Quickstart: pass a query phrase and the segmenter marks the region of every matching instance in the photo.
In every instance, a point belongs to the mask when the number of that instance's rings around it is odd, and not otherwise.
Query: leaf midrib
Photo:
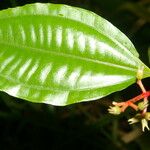
[[[119,68],[135,72],[138,70],[136,68],[132,68],[131,66],[129,67],[125,66],[112,63],[108,62],[105,61],[105,62],[98,60],[94,60],[90,58],[78,56],[73,55],[60,52],[51,51],[47,51],[41,48],[37,48],[26,46],[16,44],[12,44],[2,41],[0,41],[0,44],[6,45],[7,46],[8,45],[12,47],[13,46],[19,48],[21,48],[30,49],[34,51],[38,51],[38,52],[40,51],[46,53],[50,53],[58,56],[62,55],[60,56],[68,57],[76,59],[83,60],[88,62],[92,62],[98,64],[102,64],[108,66]]]

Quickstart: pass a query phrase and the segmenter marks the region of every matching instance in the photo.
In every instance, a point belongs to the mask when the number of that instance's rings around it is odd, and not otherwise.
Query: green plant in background
[[[150,77],[150,69],[139,60],[139,56],[131,41],[120,31],[105,19],[89,11],[83,9],[62,5],[36,3],[20,7],[0,11],[0,39],[0,90],[5,92],[13,96],[33,102],[44,103],[61,106],[86,101],[96,100],[114,92],[121,90],[138,81],[143,93],[136,100],[144,99],[144,102],[137,107],[137,106],[129,101],[122,103],[112,103],[116,106],[109,108],[109,112],[118,114],[125,110],[127,106],[130,106],[137,110],[141,110],[140,117],[136,115],[137,121],[133,119],[128,121],[132,123],[141,121],[144,129],[147,125],[147,120],[149,120],[149,115],[146,110],[148,105],[147,98],[150,94],[150,92],[143,89],[141,79],[148,77]]]

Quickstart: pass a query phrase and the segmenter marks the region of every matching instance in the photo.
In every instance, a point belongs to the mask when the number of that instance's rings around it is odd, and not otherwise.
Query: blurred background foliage
[[[78,149],[85,150],[98,150],[102,149],[121,150],[149,150],[149,144],[150,132],[142,133],[140,125],[128,126],[127,119],[132,117],[132,110],[129,109],[126,113],[116,117],[107,113],[107,109],[113,100],[117,101],[126,100],[140,93],[140,89],[135,84],[122,91],[112,94],[100,100],[86,103],[76,104],[64,107],[58,107],[42,104],[35,104],[14,98],[0,91],[0,149],[3,150],[29,150],[48,149],[55,150],[70,149],[74,150]],[[150,0],[40,0],[0,0],[0,10],[12,7],[24,5],[30,3],[41,2],[45,3],[49,2],[54,3],[61,3],[79,7],[91,10],[96,13],[107,19],[128,36],[134,44],[140,55],[141,60],[149,66],[150,54],[150,48],[149,51],[149,60],[148,57],[148,50],[150,42]],[[147,89],[150,83],[148,78],[143,81]]]

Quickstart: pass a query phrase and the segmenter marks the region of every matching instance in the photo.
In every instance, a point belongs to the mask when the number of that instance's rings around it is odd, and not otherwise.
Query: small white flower
[[[141,118],[142,130],[144,133],[145,129],[146,127],[148,131],[149,130],[150,130],[148,126],[148,122],[144,117],[142,120]]]
[[[138,118],[134,117],[128,120],[129,124],[133,124],[139,122],[140,120]]]
[[[121,112],[121,110],[119,106],[110,106],[108,110],[110,114],[119,115]]]
[[[133,124],[139,122],[140,122],[141,118],[141,114],[137,113],[139,114],[134,115],[136,116],[128,120],[129,124]]]

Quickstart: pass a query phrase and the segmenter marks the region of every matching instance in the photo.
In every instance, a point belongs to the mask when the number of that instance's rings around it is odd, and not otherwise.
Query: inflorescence
[[[125,111],[128,107],[129,107],[133,108],[136,112],[136,115],[132,118],[128,120],[129,124],[133,124],[139,122],[141,122],[142,127],[142,131],[145,131],[145,128],[149,130],[150,130],[150,128],[148,126],[148,121],[150,121],[150,112],[147,112],[147,109],[149,105],[148,98],[150,95],[150,91],[146,91],[145,87],[143,85],[141,80],[143,76],[143,68],[142,68],[138,70],[137,75],[137,83],[141,89],[142,92],[143,93],[131,99],[126,101],[127,102],[112,102],[112,105],[114,106],[110,106],[108,110],[110,114],[118,115]],[[140,102],[138,101],[143,100]],[[139,102],[138,103],[138,104],[135,103]]]

